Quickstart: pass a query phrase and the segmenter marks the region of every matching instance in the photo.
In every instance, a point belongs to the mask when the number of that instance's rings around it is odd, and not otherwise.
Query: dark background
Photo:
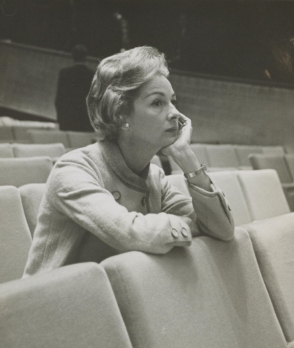
[[[205,74],[271,82],[294,83],[292,50],[294,46],[294,1],[222,1],[214,2],[210,1],[134,0],[29,0],[1,0],[0,39],[69,52],[75,44],[82,43],[86,45],[91,56],[102,58],[117,52],[122,48],[121,29],[113,15],[116,11],[120,12],[127,21],[130,42],[129,47],[141,45],[152,45],[165,53],[172,68]],[[181,35],[180,16],[186,23],[185,35]]]

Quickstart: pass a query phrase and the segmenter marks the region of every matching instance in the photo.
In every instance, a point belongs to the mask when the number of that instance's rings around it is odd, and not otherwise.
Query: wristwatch
[[[201,167],[195,171],[188,173],[184,173],[184,175],[187,179],[192,178],[196,176],[197,176],[203,172],[205,172],[207,169],[206,165],[202,164],[201,163]]]

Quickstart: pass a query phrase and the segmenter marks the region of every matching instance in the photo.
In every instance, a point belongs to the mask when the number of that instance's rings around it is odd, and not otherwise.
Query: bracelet
[[[208,169],[207,168],[204,164],[201,164],[201,167],[195,171],[189,173],[185,173],[184,175],[187,179],[189,178],[193,178],[193,177],[197,176],[203,172],[204,172]]]

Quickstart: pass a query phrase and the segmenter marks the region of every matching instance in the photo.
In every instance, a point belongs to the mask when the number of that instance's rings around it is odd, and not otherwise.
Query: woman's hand
[[[172,144],[162,148],[161,151],[164,155],[166,155],[170,156],[174,158],[175,157],[182,151],[188,147],[191,141],[192,130],[193,130],[191,121],[189,118],[182,114],[180,114],[179,121],[179,131],[177,139]]]

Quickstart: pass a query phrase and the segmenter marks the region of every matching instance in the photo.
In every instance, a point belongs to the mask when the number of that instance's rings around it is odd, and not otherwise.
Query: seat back
[[[0,158],[12,158],[14,157],[12,145],[8,143],[4,144],[0,144]]]
[[[251,154],[255,154],[262,153],[262,148],[261,146],[241,145],[236,145],[235,148],[239,164],[239,166],[244,166],[242,167],[250,166],[251,168],[251,164],[249,160],[249,155]]]
[[[279,155],[283,155],[285,154],[284,147],[282,146],[263,146],[262,149],[263,154],[269,155],[273,155],[275,154]]]
[[[31,237],[24,213],[19,192],[14,186],[2,186],[0,189],[0,236],[1,240],[0,245],[0,283],[20,278],[22,276],[31,244]]]
[[[230,205],[232,214],[235,222],[235,225],[239,226],[252,221],[252,217],[248,206],[241,186],[239,182],[237,174],[240,171],[225,171],[221,172],[214,172],[208,173],[214,183],[223,191]]]
[[[206,151],[206,148],[204,144],[202,144],[192,143],[190,146],[193,152],[194,152],[200,163],[205,164],[206,166],[210,166],[209,161]]]
[[[14,157],[26,157],[43,156],[47,156],[53,158],[59,157],[63,155],[66,151],[64,145],[61,143],[57,143],[55,144],[13,144],[13,147]]]
[[[289,206],[286,199],[278,176],[275,170],[259,170],[255,171],[251,170],[247,171],[238,171],[238,178],[244,194],[252,219],[253,220],[263,219],[285,214],[290,212]]]
[[[290,173],[284,157],[283,155],[271,155],[255,154],[251,154],[249,157],[250,162],[254,170],[255,169],[275,169],[277,172],[280,179],[281,183],[289,183],[293,182],[293,180]]]
[[[51,131],[41,130],[29,130],[28,133],[32,144],[33,143],[39,144],[58,143],[62,143],[65,147],[66,148],[70,148],[69,140],[68,137],[67,132],[63,131],[57,131],[49,130]]]
[[[79,348],[83,347],[90,348],[104,347],[113,348],[132,348],[128,334],[108,279],[102,267],[94,263],[82,263],[59,268],[52,271],[0,285],[0,344],[1,348],[38,348],[42,347],[51,348],[61,347],[68,348]]]
[[[13,143],[15,141],[12,129],[12,127],[8,126],[0,126],[0,143]]]
[[[86,146],[95,142],[96,142],[96,137],[97,137],[95,132],[81,132],[67,131],[68,138],[70,147],[73,148],[78,148]]]
[[[286,347],[286,343],[264,284],[255,258],[251,242],[247,232],[237,228],[234,239],[230,242],[223,242],[207,237],[194,238],[192,244],[189,248],[175,248],[165,255],[146,254],[138,252],[130,252],[108,258],[101,263],[108,275],[131,340],[134,347],[171,348],[183,347],[188,348],[208,348],[265,347],[269,348]]]
[[[294,248],[294,213],[292,213],[261,221],[256,221],[243,227],[249,232],[263,278],[265,282],[274,307],[287,341],[292,343],[291,347],[294,346],[294,266],[293,262]]]
[[[53,166],[52,160],[48,157],[32,157],[30,158],[14,158],[0,159],[0,185],[10,185],[18,187],[30,183],[45,183]]]
[[[235,152],[234,146],[230,145],[206,145],[206,151],[210,167],[229,167],[238,168],[239,164],[237,156]]]
[[[20,193],[23,207],[26,218],[32,237],[37,224],[37,218],[40,205],[43,196],[46,188],[46,184],[28,184],[20,187],[18,189]]]

